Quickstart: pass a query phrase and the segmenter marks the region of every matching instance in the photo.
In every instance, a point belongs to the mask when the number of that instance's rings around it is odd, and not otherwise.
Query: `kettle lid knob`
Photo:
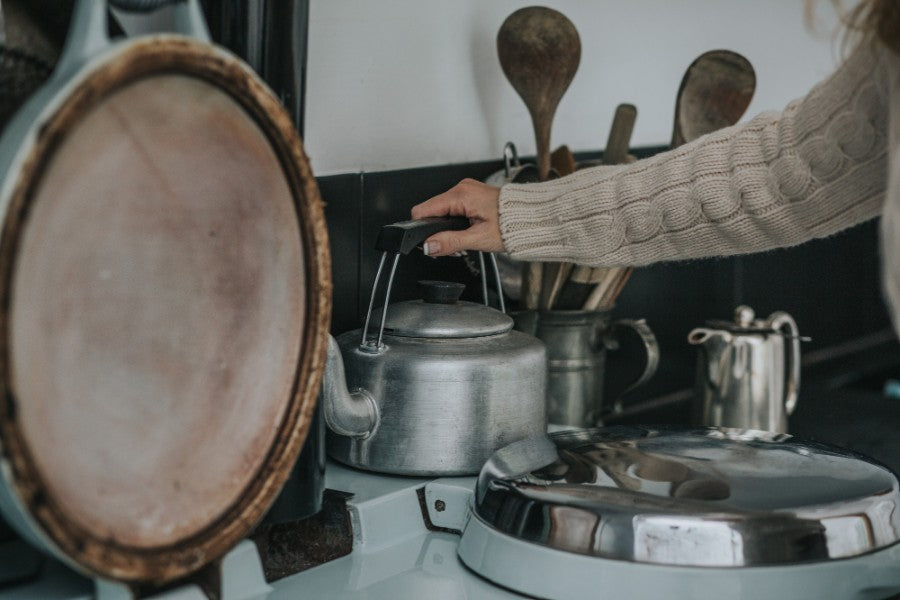
[[[423,280],[418,282],[421,290],[423,299],[426,303],[443,304],[453,304],[458,301],[466,286],[463,283],[428,280]]]
[[[735,322],[739,327],[746,328],[752,327],[755,319],[755,313],[753,309],[746,305],[740,305],[735,310],[734,316],[735,318]]]

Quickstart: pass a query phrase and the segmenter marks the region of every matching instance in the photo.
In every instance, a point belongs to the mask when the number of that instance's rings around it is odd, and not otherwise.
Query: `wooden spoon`
[[[542,181],[547,179],[550,171],[550,134],[552,121],[559,102],[574,77],[580,60],[581,46],[578,33],[572,22],[558,11],[549,8],[534,6],[520,9],[511,14],[502,24],[497,35],[497,49],[501,66],[507,78],[523,100],[531,116],[535,133],[539,174]]]
[[[507,78],[523,100],[530,113],[535,133],[539,179],[544,182],[550,174],[550,134],[552,121],[557,105],[574,77],[580,60],[581,47],[578,33],[571,21],[559,12],[545,7],[526,7],[513,12],[501,26],[497,35],[497,49],[501,66]],[[527,309],[537,308],[541,293],[543,264],[539,263],[528,263],[523,270],[523,306]]]
[[[575,172],[577,168],[577,164],[573,154],[567,145],[562,145],[552,152],[551,157],[551,168],[560,178]]]
[[[622,164],[630,161],[628,152],[630,141],[637,115],[637,108],[631,104],[624,103],[617,106],[609,134],[606,146],[603,152],[603,164],[608,165]]]
[[[737,123],[747,108],[755,90],[756,81],[754,69],[748,60],[738,53],[727,50],[712,50],[702,54],[687,68],[678,90],[671,147],[674,148],[717,130]]]

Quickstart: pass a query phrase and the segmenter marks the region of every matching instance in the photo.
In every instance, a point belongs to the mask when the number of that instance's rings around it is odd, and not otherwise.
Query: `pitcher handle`
[[[791,344],[787,357],[789,362],[788,377],[786,384],[785,403],[786,414],[790,416],[794,412],[798,399],[800,380],[800,344],[801,340],[797,325],[791,316],[784,312],[778,311],[770,315],[768,321],[771,327],[776,331],[787,330],[785,338],[790,340]]]
[[[617,350],[619,346],[619,331],[623,328],[631,329],[638,335],[646,354],[646,362],[643,370],[637,378],[626,386],[623,391],[615,396],[613,411],[615,413],[621,412],[622,408],[621,399],[626,394],[647,382],[655,373],[659,364],[660,352],[658,343],[656,338],[644,319],[620,319],[615,321],[605,337],[604,342],[608,350]]]

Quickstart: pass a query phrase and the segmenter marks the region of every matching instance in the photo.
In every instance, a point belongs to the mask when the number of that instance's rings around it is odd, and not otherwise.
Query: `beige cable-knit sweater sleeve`
[[[888,82],[882,52],[865,45],[853,53],[831,77],[814,87],[806,97],[793,102],[781,113],[763,113],[747,123],[724,129],[681,147],[629,165],[587,169],[553,182],[503,186],[500,196],[500,228],[507,251],[517,259],[564,260],[595,266],[643,265],[657,261],[740,254],[793,245],[830,234],[878,215],[883,203],[887,174]]]

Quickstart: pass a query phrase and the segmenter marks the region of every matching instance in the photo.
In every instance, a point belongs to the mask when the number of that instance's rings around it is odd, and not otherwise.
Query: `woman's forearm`
[[[500,193],[500,228],[505,248],[516,258],[534,260],[565,260],[597,266],[641,265],[659,261],[747,253],[792,245],[827,235],[878,215],[883,202],[887,168],[888,78],[878,51],[867,46],[859,49],[829,78],[815,87],[807,96],[790,104],[782,113],[765,113],[744,124],[722,130],[682,147],[629,165],[588,169],[559,180],[538,184],[506,185]]]

